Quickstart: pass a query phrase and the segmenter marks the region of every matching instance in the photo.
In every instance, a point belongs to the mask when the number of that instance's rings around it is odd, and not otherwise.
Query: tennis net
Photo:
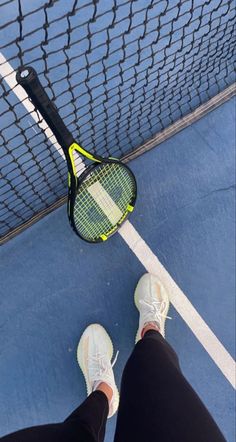
[[[234,0],[109,0],[55,0],[27,2],[22,0],[3,0],[0,4],[0,72],[1,101],[0,108],[0,159],[1,165],[0,188],[0,236],[2,242],[58,206],[64,201],[67,187],[67,167],[60,150],[52,138],[46,135],[41,121],[21,89],[15,82],[15,70],[22,65],[30,65],[34,67],[49,96],[55,103],[63,119],[75,137],[84,148],[100,155],[127,159],[142,146],[155,135],[161,133],[233,84],[234,80],[235,14]]]

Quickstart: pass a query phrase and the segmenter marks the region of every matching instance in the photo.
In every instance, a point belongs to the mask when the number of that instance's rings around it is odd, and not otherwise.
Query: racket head
[[[69,220],[75,232],[84,240],[91,243],[98,243],[106,240],[117,231],[133,210],[135,204],[137,193],[137,186],[135,178],[129,167],[117,160],[110,160],[99,163],[95,163],[86,168],[79,178],[76,191],[71,193],[69,205]]]

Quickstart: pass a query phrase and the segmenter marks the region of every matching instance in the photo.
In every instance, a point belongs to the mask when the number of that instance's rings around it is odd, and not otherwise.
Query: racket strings
[[[118,163],[100,164],[83,182],[79,187],[74,206],[74,220],[76,228],[81,235],[86,239],[93,241],[97,240],[103,235],[115,228],[127,211],[127,207],[132,201],[136,192],[136,187],[134,179],[132,175],[127,168]]]

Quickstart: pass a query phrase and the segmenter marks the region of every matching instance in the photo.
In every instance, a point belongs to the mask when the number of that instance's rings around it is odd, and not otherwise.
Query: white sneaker
[[[136,342],[141,339],[141,333],[146,324],[150,322],[156,324],[159,330],[163,337],[165,336],[165,322],[166,318],[172,319],[167,316],[168,311],[169,307],[169,298],[166,290],[157,276],[147,273],[140,278],[136,288],[134,297],[136,306],[140,313],[139,326],[138,331],[136,337]]]
[[[117,410],[119,402],[119,393],[116,385],[112,368],[115,362],[115,360],[111,365],[111,361],[113,354],[113,345],[111,340],[105,329],[100,324],[91,324],[84,331],[79,342],[77,350],[77,360],[85,378],[88,396],[102,382],[104,382],[112,388],[113,392],[113,397],[109,404],[109,417],[113,416]]]

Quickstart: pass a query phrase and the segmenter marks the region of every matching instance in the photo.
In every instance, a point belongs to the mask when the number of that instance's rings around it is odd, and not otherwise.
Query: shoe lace
[[[148,307],[152,313],[154,318],[154,321],[160,322],[162,318],[168,319],[172,319],[171,317],[163,313],[166,307],[166,302],[164,301],[155,301],[149,302],[145,300],[140,300],[140,304],[148,306]]]
[[[99,353],[99,352],[94,355],[91,355],[88,360],[89,369],[92,373],[93,377],[97,374],[100,378],[103,375],[109,375],[109,370],[114,367],[115,364],[117,360],[119,353],[119,351],[117,351],[114,359],[112,363],[111,364],[106,353]]]

